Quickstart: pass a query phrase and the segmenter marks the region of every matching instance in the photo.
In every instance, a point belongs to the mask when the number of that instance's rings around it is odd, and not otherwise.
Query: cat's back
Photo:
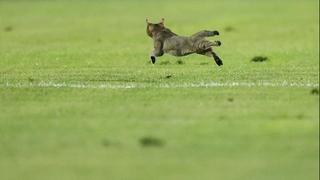
[[[171,49],[172,47],[179,48],[188,47],[192,45],[192,43],[189,37],[184,36],[180,36],[176,35],[177,36],[173,36],[169,38],[167,38],[164,44],[164,46],[169,48]]]

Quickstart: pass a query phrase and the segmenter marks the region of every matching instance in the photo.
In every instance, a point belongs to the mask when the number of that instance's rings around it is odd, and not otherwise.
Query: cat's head
[[[162,18],[160,23],[151,23],[147,20],[149,19],[146,19],[147,27],[146,31],[148,35],[148,36],[153,37],[153,34],[157,32],[162,31],[164,28],[165,30],[164,22],[164,18]]]

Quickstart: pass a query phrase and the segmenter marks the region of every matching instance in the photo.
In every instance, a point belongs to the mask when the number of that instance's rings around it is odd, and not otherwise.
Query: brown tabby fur
[[[157,57],[161,57],[165,52],[174,56],[184,56],[195,53],[206,56],[213,57],[215,61],[219,66],[223,65],[222,61],[212,49],[212,46],[220,46],[222,42],[218,41],[211,42],[205,39],[207,37],[219,35],[219,31],[212,31],[204,30],[194,34],[188,37],[178,35],[174,33],[169,29],[164,26],[164,18],[160,23],[152,24],[154,23],[149,23],[147,18],[147,28],[146,33],[147,31],[148,36],[152,38],[154,42],[154,49],[151,54],[152,63],[155,63]]]

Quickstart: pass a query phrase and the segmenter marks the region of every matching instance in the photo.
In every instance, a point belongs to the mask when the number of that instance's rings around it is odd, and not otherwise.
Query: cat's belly
[[[193,53],[195,52],[190,51],[186,50],[188,51],[174,50],[167,50],[169,51],[164,51],[165,53],[175,56],[185,56]]]

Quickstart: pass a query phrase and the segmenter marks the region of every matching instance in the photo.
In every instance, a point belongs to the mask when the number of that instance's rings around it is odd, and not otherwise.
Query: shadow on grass
[[[319,89],[317,88],[313,88],[310,93],[313,95],[319,95]]]
[[[181,65],[184,64],[185,64],[185,62],[181,60],[177,60],[176,63],[177,64]]]
[[[139,144],[143,147],[160,147],[164,145],[164,144],[163,140],[157,138],[151,137],[143,137],[139,139]]]
[[[13,30],[13,27],[12,26],[8,26],[4,28],[5,33],[6,32],[9,32]]]
[[[269,60],[269,58],[265,56],[256,56],[252,58],[251,61],[254,62],[263,62]]]
[[[226,26],[224,29],[225,32],[231,32],[235,30],[235,28],[231,26]]]
[[[170,61],[162,61],[158,64],[162,65],[166,65],[171,64]]]

